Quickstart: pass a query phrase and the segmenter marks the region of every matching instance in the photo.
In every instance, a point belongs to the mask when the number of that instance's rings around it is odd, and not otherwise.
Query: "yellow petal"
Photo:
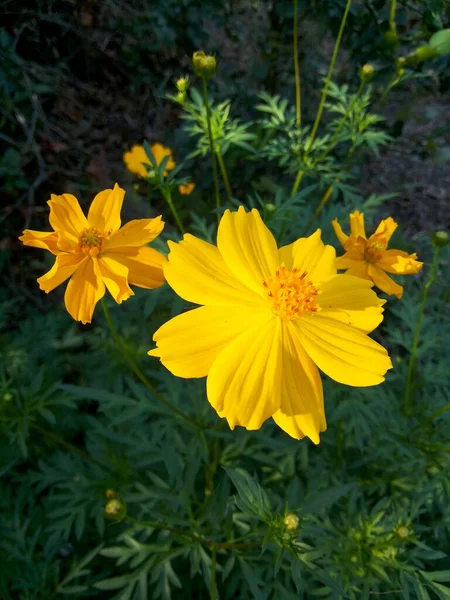
[[[169,284],[179,296],[186,300],[197,304],[214,305],[245,305],[266,304],[265,299],[255,293],[234,277],[216,247],[187,233],[179,244],[168,242],[170,250],[167,263],[164,268],[164,273]]]
[[[319,297],[320,315],[337,320],[362,330],[367,333],[373,331],[383,319],[383,306],[386,301],[379,298],[372,289],[373,284],[371,281],[347,275],[338,275],[323,283],[319,287],[320,293]]]
[[[131,148],[131,151],[125,153],[123,157],[126,165],[129,171],[143,178],[146,178],[148,174],[148,169],[143,165],[149,165],[151,169],[151,164],[149,159],[142,145],[136,145]]]
[[[84,324],[91,322],[93,313],[97,302],[104,296],[105,288],[96,258],[89,258],[82,263],[70,280],[67,286],[64,299],[67,311],[76,321],[80,321]]]
[[[384,253],[381,259],[377,261],[377,265],[387,272],[394,274],[414,274],[419,272],[423,266],[423,262],[417,261],[417,253],[409,254],[400,250],[392,249],[384,252]]]
[[[403,287],[394,282],[381,268],[376,265],[368,265],[368,273],[374,282],[377,287],[382,291],[389,295],[395,295],[399,300],[403,294]]]
[[[368,271],[369,263],[363,260],[354,260],[350,267],[348,269],[345,274],[348,275],[372,281],[372,278],[369,276]],[[338,258],[338,265],[340,264]],[[339,269],[343,267],[338,266]]]
[[[399,224],[397,224],[392,217],[387,218],[381,221],[373,235],[382,234],[385,238],[388,243]]]
[[[166,165],[165,174],[167,174],[167,171],[171,170],[177,165],[173,159],[171,150],[158,142],[157,143],[152,144],[150,148],[153,155],[158,166],[161,164],[165,157],[169,155],[169,159]]]
[[[154,289],[162,286],[165,281],[163,270],[163,266],[166,261],[165,257],[154,249],[149,247],[144,246],[137,248],[124,248],[112,249],[107,252],[102,254],[102,257],[110,257],[128,269],[128,284],[147,289]]]
[[[113,234],[105,243],[105,250],[106,252],[113,248],[142,246],[154,240],[160,234],[164,227],[164,223],[160,217],[154,218],[133,220],[127,223]]]
[[[194,191],[196,186],[195,183],[191,182],[187,182],[178,186],[178,190],[181,195],[189,195]]]
[[[57,255],[60,251],[57,246],[58,240],[58,236],[57,232],[43,232],[31,230],[26,229],[28,230],[24,230],[23,235],[18,238],[24,245],[39,248],[45,249],[51,252],[52,254]]]
[[[335,233],[339,241],[344,248],[346,243],[349,237],[349,236],[344,233],[339,223],[337,218],[335,218],[331,223]]]
[[[359,330],[328,317],[323,317],[318,313],[309,319],[304,317],[296,322],[298,336],[306,352],[321,370],[334,380],[352,386],[363,387],[380,384],[384,380],[385,372],[392,367],[388,354],[384,348]]]
[[[218,228],[217,242],[219,251],[228,267],[235,277],[258,294],[265,295],[265,290],[262,283],[275,274],[276,269],[279,265],[279,260],[276,242],[272,234],[263,222],[258,211],[254,208],[247,214],[242,206],[235,212],[225,211]]]
[[[77,199],[72,194],[65,194],[57,196],[52,194],[51,199],[48,203],[50,210],[49,220],[52,227],[55,231],[62,232],[69,238],[71,242],[77,244],[79,235],[84,229],[88,227],[88,222],[82,211]]]
[[[134,293],[128,285],[128,268],[115,260],[110,256],[102,255],[98,257],[98,264],[103,281],[115,301],[120,304],[123,301],[134,295]]]
[[[193,378],[203,377],[207,375],[213,362],[225,347],[244,332],[247,328],[257,321],[261,322],[261,315],[249,308],[219,307],[204,306],[184,313],[173,318],[157,330],[153,337],[157,345],[156,349],[149,351],[149,355],[159,357],[166,368],[178,377]]]
[[[316,232],[307,238],[301,238],[292,244],[279,249],[280,260],[289,269],[296,267],[301,273],[306,272],[312,281],[320,281],[336,275],[336,255],[333,247],[323,244],[321,237],[321,231],[319,228]]]
[[[281,396],[280,410],[274,414],[275,421],[286,431],[294,437],[301,439],[292,433],[296,432],[300,435],[298,427],[301,422],[301,437],[306,434],[315,444],[319,443],[319,432],[324,431],[326,426],[324,410],[322,383],[317,368],[302,347],[296,332],[295,326],[291,323],[286,323],[282,328],[282,374],[279,392]]]
[[[207,380],[207,395],[209,401],[221,417],[225,417],[232,429],[238,424],[251,430],[259,429],[264,421],[274,414],[280,408],[281,358],[280,320],[269,315],[260,320],[224,348],[212,365]]]
[[[97,228],[102,233],[108,233],[117,231],[121,225],[121,220],[120,215],[125,194],[125,190],[119,187],[117,182],[112,190],[108,189],[97,194],[91,204],[88,215],[88,219],[89,227]]]
[[[77,254],[59,253],[52,268],[44,275],[37,279],[40,289],[48,293],[57,287],[72,275],[84,262],[88,260],[87,256],[83,254]]]
[[[355,238],[360,237],[366,239],[366,236],[364,222],[364,214],[359,211],[355,211],[350,214],[350,225],[351,233]]]

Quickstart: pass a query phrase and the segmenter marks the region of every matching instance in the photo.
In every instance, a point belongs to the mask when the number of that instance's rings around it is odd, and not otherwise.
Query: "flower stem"
[[[391,0],[390,10],[389,19],[389,26],[391,31],[396,31],[396,0]]]
[[[296,123],[299,135],[301,131],[301,86],[299,69],[298,52],[298,0],[293,0],[294,6],[293,40],[293,53],[294,63],[295,81],[296,103]]]
[[[327,95],[338,53],[348,14],[352,0],[347,0],[346,6],[344,12],[341,22],[340,27],[334,48],[328,72],[322,93],[321,99],[311,133],[308,139],[308,143],[306,149],[307,154],[311,148],[317,132],[323,111]]]
[[[231,188],[228,176],[223,158],[219,149],[216,153],[217,160],[219,164],[220,169],[223,180],[227,194],[228,200],[231,200],[232,194]]]
[[[122,340],[118,334],[111,317],[108,307],[104,298],[102,298],[101,302],[107,323],[113,338],[121,354],[125,361],[136,376],[152,395],[156,399],[167,408],[184,419],[191,424],[197,427],[199,426],[194,420],[164,398],[153,386],[127,351]]]
[[[205,106],[207,122],[208,134],[210,147],[210,151],[212,164],[215,190],[216,208],[220,208],[221,202],[220,203],[219,186],[218,175],[216,161],[216,154],[214,149],[214,145],[211,126],[211,114],[208,97],[207,80],[204,76],[202,79],[203,89],[203,97]]]
[[[437,275],[437,269],[439,252],[440,248],[435,246],[432,264],[425,284],[421,304],[417,321],[409,360],[405,391],[404,408],[405,415],[409,416],[411,413],[411,405],[413,382],[413,374],[416,362],[418,345],[425,307],[429,289],[435,280]]]
[[[303,231],[301,235],[302,237],[305,236],[308,231],[316,218],[318,217],[330,198],[332,194],[334,187],[333,185],[330,185],[323,196],[321,200]]]
[[[161,187],[162,193],[168,204],[179,230],[183,235],[185,232],[183,225],[180,219],[175,207],[173,203],[170,187],[166,186],[162,188]]]
[[[214,544],[211,549],[212,554],[211,561],[211,571],[210,592],[210,596],[211,600],[216,600],[216,574],[217,560],[216,562],[217,548]]]

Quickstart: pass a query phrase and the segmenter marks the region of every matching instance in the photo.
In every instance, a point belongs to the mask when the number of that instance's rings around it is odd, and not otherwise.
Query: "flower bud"
[[[407,61],[405,57],[403,55],[402,57],[398,57],[396,62],[398,67],[404,67]]]
[[[270,215],[276,212],[277,206],[271,203],[268,203],[264,205],[264,210],[267,215]]]
[[[115,498],[118,496],[116,490],[112,489],[108,489],[105,491],[105,495],[108,500]]]
[[[396,31],[392,29],[389,30],[384,33],[384,39],[386,46],[393,47],[397,46],[398,40],[398,36]]]
[[[196,75],[202,78],[208,79],[213,76],[217,69],[216,59],[210,55],[206,55],[204,51],[200,50],[193,53],[192,61],[194,70]]]
[[[175,83],[178,91],[184,93],[188,90],[189,86],[189,76],[185,76],[178,78]]]
[[[374,76],[375,72],[374,66],[370,64],[366,64],[361,67],[360,73],[360,77],[362,80],[369,81]]]
[[[290,513],[286,515],[284,519],[284,523],[287,529],[291,531],[295,531],[298,527],[299,523],[299,518],[294,514]]]
[[[444,247],[445,246],[449,243],[450,239],[449,234],[445,231],[438,231],[433,234],[433,243],[435,247],[440,248]]]
[[[419,62],[423,62],[434,58],[440,55],[436,48],[429,46],[423,46],[416,49],[412,56],[415,60]]]
[[[401,526],[396,529],[396,533],[399,538],[403,539],[407,539],[410,535],[411,533],[407,526]]]
[[[6,402],[8,402],[12,400],[13,398],[13,396],[11,392],[8,391],[3,394],[3,400]]]
[[[113,498],[108,501],[105,507],[105,517],[112,520],[117,521],[121,521],[126,515],[127,511],[125,503],[121,499],[117,498]]]
[[[177,102],[182,105],[185,103],[186,99],[186,92],[179,91],[176,95],[175,98],[176,102]]]

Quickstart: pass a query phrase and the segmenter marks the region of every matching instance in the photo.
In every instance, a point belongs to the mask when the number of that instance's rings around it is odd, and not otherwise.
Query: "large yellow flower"
[[[146,245],[158,236],[164,227],[161,217],[134,220],[121,227],[120,215],[125,192],[116,184],[113,190],[109,189],[102,191],[94,198],[86,219],[76,198],[71,194],[51,195],[49,219],[53,232],[25,230],[19,239],[26,245],[46,249],[57,257],[51,270],[37,280],[41,289],[48,293],[70,278],[65,294],[65,306],[74,319],[83,323],[90,323],[96,303],[104,296],[106,287],[118,304],[135,294],[129,285],[147,288],[158,288],[164,283],[163,266],[165,259],[163,255]]]
[[[143,146],[139,145],[134,145],[129,152],[126,152],[123,157],[125,164],[129,171],[143,178],[147,178],[149,175],[149,171],[145,165],[148,165],[151,172],[152,166]],[[167,176],[169,171],[175,168],[176,164],[173,158],[171,150],[158,142],[157,142],[149,146],[158,166],[160,165],[165,157],[170,156],[164,172],[164,176]]]
[[[388,243],[398,225],[391,217],[381,221],[374,233],[367,239],[364,224],[364,214],[355,210],[350,216],[350,226],[351,232],[350,237],[344,233],[337,219],[332,220],[332,225],[339,240],[346,252],[343,256],[337,258],[336,265],[338,269],[347,270],[347,274],[373,281],[378,288],[387,294],[401,298],[403,291],[403,287],[394,282],[386,273],[402,275],[418,273],[424,264],[416,260],[417,254],[408,254],[403,251],[395,249],[387,250]]]
[[[369,386],[381,383],[391,363],[385,349],[366,335],[381,322],[383,303],[371,289],[373,283],[349,276],[336,274],[334,249],[322,243],[320,229],[310,236],[278,249],[274,237],[262,221],[257,209],[247,213],[241,206],[237,212],[224,211],[219,227],[216,247],[189,234],[179,243],[169,242],[170,252],[163,271],[169,284],[183,299],[203,306],[177,316],[163,325],[153,336],[158,347],[148,353],[159,358],[175,376],[187,378],[207,377],[207,393],[209,401],[221,417],[226,417],[231,428],[240,425],[252,430],[258,429],[271,415],[279,426],[297,440],[307,435],[315,443],[319,443],[319,432],[326,430],[322,385],[317,366],[336,381],[353,386]]]

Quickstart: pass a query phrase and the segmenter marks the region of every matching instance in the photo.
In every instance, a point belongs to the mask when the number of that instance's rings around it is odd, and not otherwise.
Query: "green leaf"
[[[437,50],[441,56],[450,55],[450,29],[444,29],[437,32],[430,38],[429,45]]]
[[[269,499],[265,491],[260,485],[255,482],[248,472],[240,468],[236,469],[225,467],[225,470],[237,489],[241,501],[238,506],[244,511],[259,517],[264,521],[268,521],[271,516],[271,507]]]

